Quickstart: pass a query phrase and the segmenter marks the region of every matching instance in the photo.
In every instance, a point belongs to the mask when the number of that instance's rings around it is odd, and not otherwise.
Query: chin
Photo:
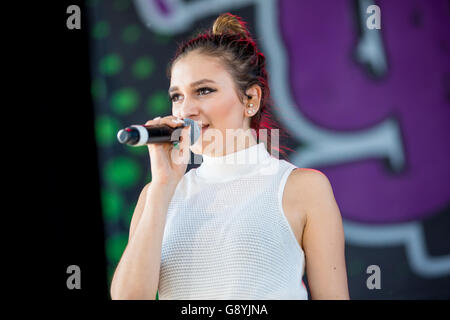
[[[202,155],[204,150],[204,146],[202,147],[198,141],[197,142],[189,147],[192,153],[200,155]]]
[[[199,139],[197,142],[189,147],[192,153],[199,155],[203,155],[207,149],[210,149],[210,147],[206,147],[212,143],[210,141],[206,142],[203,142],[203,146]]]

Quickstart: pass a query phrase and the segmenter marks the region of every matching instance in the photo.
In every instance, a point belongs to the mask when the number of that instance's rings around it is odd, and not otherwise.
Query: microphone
[[[132,125],[120,130],[117,134],[117,138],[120,143],[132,146],[141,146],[152,143],[179,143],[179,139],[183,128],[190,125],[190,133],[191,145],[194,144],[200,135],[200,129],[197,123],[193,120],[189,118],[185,118],[183,127],[172,128],[172,127],[163,124],[161,125],[150,126],[138,125]]]

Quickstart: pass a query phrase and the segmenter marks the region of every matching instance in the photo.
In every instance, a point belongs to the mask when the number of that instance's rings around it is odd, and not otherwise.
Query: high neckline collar
[[[233,180],[237,178],[253,174],[271,161],[272,157],[267,151],[264,143],[260,142],[247,148],[222,156],[214,157],[206,155],[203,155],[203,162],[196,170],[197,177],[209,182],[223,182]]]

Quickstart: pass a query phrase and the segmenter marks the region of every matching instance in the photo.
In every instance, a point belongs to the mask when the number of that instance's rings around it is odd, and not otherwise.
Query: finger
[[[173,116],[169,116],[161,119],[161,123],[169,126],[173,128],[180,127],[184,126],[184,122],[183,120]]]
[[[174,116],[168,116],[164,117],[157,117],[152,120],[147,121],[145,125],[147,126],[166,125],[173,128],[179,127],[183,125],[184,121]]]
[[[156,117],[152,120],[150,120],[145,123],[146,126],[155,125],[161,124],[160,123],[161,117]]]

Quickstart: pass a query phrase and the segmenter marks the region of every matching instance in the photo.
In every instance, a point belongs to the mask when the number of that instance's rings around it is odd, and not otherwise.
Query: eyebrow
[[[212,80],[208,79],[203,79],[196,81],[190,84],[190,87],[194,87],[201,84],[206,83],[217,83]],[[169,94],[174,91],[178,90],[178,87],[176,86],[169,88],[168,92]]]

